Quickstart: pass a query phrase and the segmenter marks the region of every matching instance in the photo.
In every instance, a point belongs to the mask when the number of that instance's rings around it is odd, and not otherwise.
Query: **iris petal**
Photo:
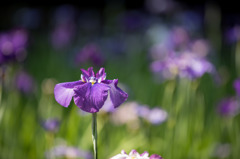
[[[84,69],[81,69],[83,76],[88,79],[90,76],[88,71]]]
[[[60,83],[55,86],[54,91],[54,95],[57,102],[61,105],[65,107],[68,107],[71,101],[74,94],[74,92],[73,88],[76,86],[83,84],[83,82],[81,81],[73,81],[75,82],[70,82]]]
[[[110,88],[108,85],[104,84],[97,83],[93,85],[90,83],[86,83],[84,84],[79,86],[74,89],[74,101],[77,106],[81,109],[87,112],[92,113],[98,112],[100,108],[102,108],[103,105],[106,100],[108,95],[108,91]]]
[[[89,67],[88,69],[89,77],[95,77],[95,74],[93,70],[93,67]]]
[[[99,68],[101,69],[97,72],[96,77],[98,79],[98,83],[101,83],[104,79],[105,81],[106,76],[105,69],[103,68]]]
[[[107,80],[101,81],[104,83],[109,85],[110,87],[110,98],[114,107],[115,108],[116,108],[120,105],[125,101],[127,100],[128,96],[128,94],[122,90],[117,86],[118,82],[118,80],[116,79],[112,80]]]

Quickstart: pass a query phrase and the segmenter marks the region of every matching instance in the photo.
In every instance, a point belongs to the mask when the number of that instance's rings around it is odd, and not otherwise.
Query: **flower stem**
[[[4,74],[5,76],[4,71],[5,71],[3,67],[0,67],[0,123],[1,125],[1,121],[5,110],[5,108],[6,107],[2,106],[2,100],[3,92],[4,78]]]
[[[92,116],[92,135],[93,145],[94,155],[94,159],[95,159],[99,158],[97,156],[97,113],[93,113]]]

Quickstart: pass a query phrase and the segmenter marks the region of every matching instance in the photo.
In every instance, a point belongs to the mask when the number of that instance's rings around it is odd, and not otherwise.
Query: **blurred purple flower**
[[[106,69],[102,68],[98,71],[96,75],[95,74],[92,67],[91,67],[87,70],[81,69],[82,73],[81,78],[81,80],[72,82],[60,83],[55,86],[54,91],[55,98],[57,102],[61,105],[65,107],[68,107],[72,99],[73,98],[76,105],[81,109],[87,112],[92,113],[98,112],[100,108],[101,109],[105,102],[108,96],[108,94],[110,95],[110,99],[114,108],[116,108],[120,105],[128,98],[128,94],[123,91],[117,86],[118,82],[118,80],[117,79],[111,80],[106,80],[106,75],[105,70]]]
[[[216,80],[217,73],[215,68],[211,62],[207,59],[207,55],[210,50],[210,46],[208,42],[204,39],[191,40],[189,31],[186,27],[178,26],[174,26],[172,30],[171,30],[161,25],[156,27],[149,30],[150,39],[153,39],[154,45],[150,49],[150,53],[153,60],[152,64],[150,66],[151,71],[155,73],[159,77],[163,80],[168,79],[173,79],[177,77],[186,78],[193,80],[202,77],[206,73],[212,74]],[[159,36],[160,32],[164,34],[164,36]]]
[[[204,39],[198,39],[193,42],[192,43],[191,47],[191,51],[195,53],[193,54],[195,54],[200,58],[206,57],[210,50],[210,46],[209,42]]]
[[[219,158],[229,158],[230,153],[231,155],[231,150],[232,148],[230,144],[228,143],[221,144],[223,143],[218,143],[215,148],[214,153],[213,151],[213,156]]]
[[[60,122],[58,119],[48,119],[43,122],[42,123],[43,128],[47,131],[52,132],[57,132],[59,128]]]
[[[234,82],[234,86],[235,90],[239,97],[240,97],[240,77],[238,80],[237,78]]]
[[[75,26],[73,24],[69,23],[65,24],[61,24],[57,26],[56,25],[56,29],[55,27],[54,30],[51,35],[51,40],[52,44],[55,49],[61,49],[68,46],[71,42],[74,36],[75,32]]]
[[[120,124],[118,125],[132,123],[134,124],[131,124],[131,128],[138,128],[138,115],[137,113],[138,103],[134,102],[127,102],[125,103],[118,109],[112,113],[111,117],[112,121],[116,124]]]
[[[129,154],[127,154],[123,149],[120,154],[117,155],[110,158],[111,159],[131,159],[129,158],[134,159],[132,158],[137,159],[163,159],[162,157],[156,154],[154,154],[149,157],[149,154],[146,150],[144,153],[140,154],[135,150],[131,150]]]
[[[226,38],[228,43],[234,43],[239,41],[240,39],[240,26],[238,25],[237,25],[233,27],[226,30],[228,31],[225,32],[225,36]]]
[[[148,108],[150,107],[144,106],[140,106],[136,109],[138,109],[138,115],[146,120],[150,122],[150,123],[155,125],[160,124],[166,120],[168,115],[168,114],[165,110],[159,109],[161,108],[156,107],[152,109]]]
[[[142,105],[144,106],[140,105],[137,107],[137,112],[138,116],[143,118],[147,118],[150,112],[150,108],[148,106]]]
[[[238,114],[240,110],[240,105],[239,101],[235,100],[237,99],[231,98],[227,98],[222,100],[221,100],[219,104],[218,105],[218,113],[223,116],[228,117],[232,117]]]
[[[154,124],[160,124],[166,120],[168,115],[167,112],[159,108],[156,107],[152,109],[151,110],[148,115],[146,119],[151,123]]]
[[[18,73],[17,73],[15,81],[17,89],[22,92],[28,94],[33,93],[35,90],[35,84],[34,80],[27,72],[23,71],[22,71]]]
[[[213,71],[213,65],[204,58],[200,58],[193,53],[184,53],[180,58],[180,62],[179,64],[181,69],[180,76],[187,77],[190,79],[195,79],[200,77],[205,73],[212,73]]]
[[[95,66],[99,66],[103,65],[104,61],[104,59],[101,52],[99,48],[96,44],[92,43],[87,45],[77,54],[77,55],[75,59],[75,61],[76,65],[80,65],[84,63],[89,62]]]
[[[56,9],[53,18],[53,23],[54,28],[50,38],[51,38],[51,42],[54,48],[57,49],[61,49],[66,47],[71,44],[72,41],[74,37],[76,30],[76,22],[75,24],[76,18],[76,9],[73,7],[75,6],[67,5],[62,5]]]
[[[179,72],[179,68],[178,59],[173,57],[171,58],[167,58],[161,61],[160,60],[152,62],[152,64],[150,66],[151,71],[155,73],[159,76],[164,79],[171,79],[175,78],[178,74]]]
[[[191,79],[195,79],[200,77],[204,75],[202,74],[209,73],[214,73],[215,71],[213,65],[203,57],[199,57],[199,56],[191,52],[184,52],[179,56],[175,56],[177,55],[167,57],[163,60],[162,61],[158,60],[153,62],[150,67],[153,72],[161,75],[163,78],[168,79],[172,79],[176,77],[176,76],[183,77]]]
[[[0,33],[0,64],[11,61],[22,61],[25,59],[26,55],[26,48],[28,40],[28,34],[26,30],[20,29],[16,29],[8,32]]]
[[[188,48],[189,39],[190,41],[189,37],[190,38],[188,33],[186,29],[182,27],[175,27],[175,29],[174,27],[170,33],[170,37],[169,38],[171,39],[169,39],[171,42],[173,46],[176,50],[182,50],[186,49],[187,46]]]
[[[160,124],[166,120],[168,115],[167,112],[157,107],[151,109],[147,106],[138,104],[137,102],[127,102],[120,107],[120,108],[113,112],[112,117],[112,121],[117,124],[122,124],[135,123],[137,127],[137,122],[139,118],[139,117],[144,119],[150,123],[153,124]]]
[[[90,152],[82,150],[76,147],[71,147],[63,145],[58,145],[60,146],[57,146],[53,148],[49,151],[48,150],[45,154],[46,158],[50,158],[49,159],[57,157],[70,158],[77,158],[92,159],[93,156],[92,155]]]

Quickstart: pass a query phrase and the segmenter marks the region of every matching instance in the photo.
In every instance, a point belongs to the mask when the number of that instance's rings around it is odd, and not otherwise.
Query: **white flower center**
[[[94,77],[90,77],[89,80],[90,84],[91,82],[93,86],[96,82],[96,78]]]

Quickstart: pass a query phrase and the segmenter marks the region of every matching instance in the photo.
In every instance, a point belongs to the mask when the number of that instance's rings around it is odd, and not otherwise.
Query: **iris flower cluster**
[[[150,67],[151,71],[163,79],[173,79],[177,77],[191,79],[191,80],[199,78],[205,74],[205,73],[209,73],[213,75],[217,75],[215,69],[211,62],[207,58],[207,56],[210,51],[210,48],[208,43],[206,40],[202,39],[191,40],[190,36],[186,29],[180,27],[176,27],[176,28],[172,30],[164,29],[158,26],[153,33],[157,33],[149,37],[153,39],[154,43],[150,51],[151,57],[152,55],[153,61]],[[164,37],[159,37],[157,35],[164,34]],[[158,37],[153,37],[154,36]]]

